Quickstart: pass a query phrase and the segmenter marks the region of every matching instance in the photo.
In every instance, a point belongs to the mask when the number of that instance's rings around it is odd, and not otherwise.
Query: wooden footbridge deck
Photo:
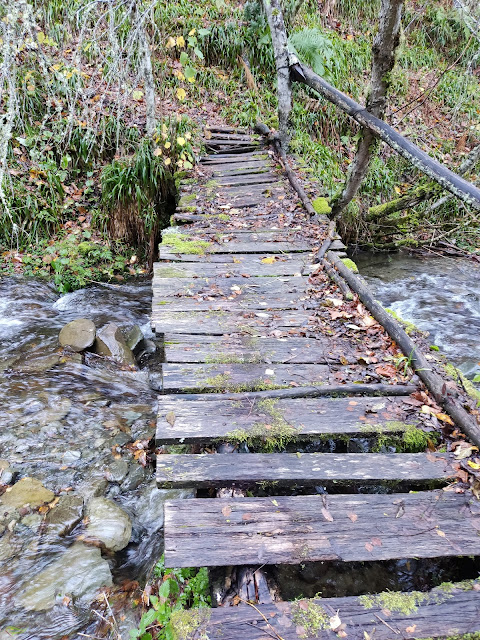
[[[260,566],[328,561],[353,562],[480,555],[480,503],[467,491],[454,489],[459,466],[451,454],[428,451],[424,445],[418,453],[355,453],[351,445],[369,440],[388,443],[396,438],[408,443],[430,428],[429,417],[438,410],[415,378],[409,382],[392,363],[398,355],[387,335],[356,299],[347,299],[318,266],[314,253],[327,234],[328,219],[312,224],[297,206],[297,198],[272,157],[255,137],[231,130],[211,128],[205,141],[210,154],[201,161],[199,181],[186,186],[175,218],[179,225],[165,231],[153,280],[153,326],[164,342],[163,382],[159,403],[157,445],[191,445],[187,453],[166,453],[157,457],[158,487],[195,487],[203,497],[168,502],[165,507],[165,563],[170,567]],[[386,595],[233,606],[191,612],[186,638],[258,639],[336,638],[372,639],[445,637],[480,631],[480,585],[469,583],[429,592],[407,594],[404,604],[392,604]],[[333,247],[342,257],[343,245],[335,239]],[[341,444],[333,454],[331,442]]]

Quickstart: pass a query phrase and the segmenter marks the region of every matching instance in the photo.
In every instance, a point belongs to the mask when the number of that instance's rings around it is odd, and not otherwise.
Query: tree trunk
[[[366,109],[376,117],[382,118],[385,111],[387,94],[391,81],[391,73],[395,64],[395,55],[400,39],[400,29],[403,0],[382,0],[380,18],[379,31],[373,42],[373,56],[370,93],[367,99]],[[341,212],[351,201],[357,192],[369,168],[370,161],[378,147],[378,142],[372,131],[368,129],[364,129],[362,137],[359,142],[356,155],[349,169],[347,181],[342,194],[333,205],[332,212],[334,217],[338,216]]]
[[[152,66],[150,47],[147,32],[146,34],[145,25],[141,24],[139,27],[139,42],[143,58],[143,69],[145,96],[146,112],[146,132],[148,137],[152,137],[155,131],[156,125],[155,90],[155,85]]]
[[[280,0],[263,0],[265,10],[270,28],[273,47],[276,65],[277,75],[278,112],[279,122],[279,134],[282,147],[286,153],[290,138],[289,127],[292,104],[292,97],[288,51],[287,36],[281,7]]]

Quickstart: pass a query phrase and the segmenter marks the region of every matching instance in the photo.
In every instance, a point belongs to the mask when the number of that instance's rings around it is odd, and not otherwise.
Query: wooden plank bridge
[[[200,180],[185,186],[175,219],[179,226],[164,231],[154,275],[152,325],[165,344],[157,429],[157,445],[190,445],[187,453],[166,453],[157,457],[158,487],[195,487],[205,497],[167,502],[165,509],[165,564],[170,567],[260,566],[324,561],[365,562],[411,558],[440,558],[480,554],[480,506],[469,492],[456,492],[454,484],[460,465],[449,454],[423,450],[415,453],[352,452],[348,440],[407,441],[424,433],[428,398],[415,377],[410,383],[391,363],[396,353],[384,331],[357,301],[347,301],[316,263],[315,251],[327,234],[328,219],[311,223],[297,207],[297,198],[270,154],[257,137],[228,129],[210,128],[205,143],[209,154],[200,162]],[[408,606],[394,606],[383,593],[369,596],[234,606],[192,611],[186,638],[258,639],[329,638],[372,639],[445,637],[480,631],[480,584],[471,583],[406,595]],[[343,452],[330,453],[326,442],[343,442]],[[368,485],[385,489],[376,492],[358,491]],[[341,241],[335,240],[333,248],[344,256]],[[244,490],[264,489],[258,497]]]

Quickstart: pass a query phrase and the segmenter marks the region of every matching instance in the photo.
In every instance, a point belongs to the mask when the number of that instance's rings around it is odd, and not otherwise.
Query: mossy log
[[[401,197],[383,204],[377,205],[370,207],[365,217],[366,221],[374,221],[385,218],[391,214],[416,206],[426,199],[438,194],[439,188],[434,185],[420,187],[409,193]]]

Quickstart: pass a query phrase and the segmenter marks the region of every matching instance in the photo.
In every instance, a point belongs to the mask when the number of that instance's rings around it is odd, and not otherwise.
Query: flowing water
[[[51,285],[40,281],[5,278],[0,281],[0,392],[1,396],[0,429],[0,638],[55,638],[73,634],[91,619],[90,603],[100,587],[125,578],[141,579],[161,553],[163,502],[172,492],[154,491],[153,461],[142,455],[154,435],[156,394],[150,389],[147,370],[124,370],[113,362],[99,359],[86,362],[77,354],[65,357],[58,343],[59,330],[69,321],[81,317],[90,318],[99,327],[113,321],[126,331],[136,324],[150,341],[150,351],[156,351],[150,330],[151,284],[147,281],[119,286],[96,286],[60,297]],[[104,549],[82,541],[89,537],[89,520],[95,520],[97,528],[117,539]],[[34,478],[35,485],[23,480],[25,495],[8,490],[1,495],[7,486],[25,477]],[[50,507],[26,506],[36,491],[40,491],[39,503],[49,501]],[[89,512],[91,501],[96,496],[97,513]],[[125,547],[131,528],[130,543]]]
[[[419,329],[429,332],[431,344],[435,344],[467,377],[471,378],[480,373],[480,265],[468,259],[441,257],[420,258],[401,253],[392,255],[380,254],[373,255],[364,253],[354,257],[361,272],[382,304],[391,309],[405,320],[414,323]]]

